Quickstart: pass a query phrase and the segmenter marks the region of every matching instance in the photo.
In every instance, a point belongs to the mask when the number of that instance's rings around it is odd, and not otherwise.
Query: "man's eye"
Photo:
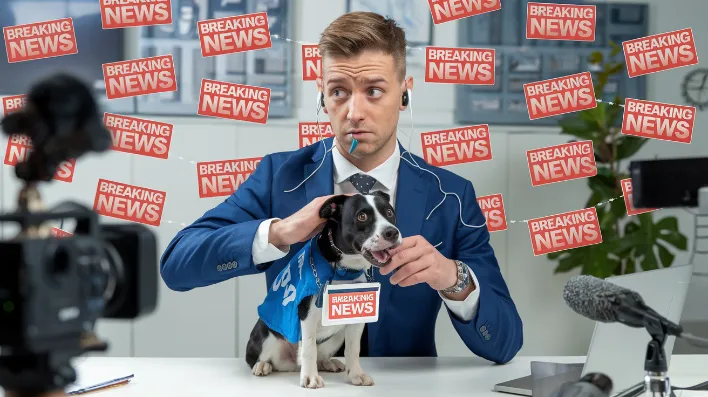
[[[374,88],[376,89],[371,89],[369,90],[369,94],[372,96],[380,96],[383,92],[382,90],[378,89]]]

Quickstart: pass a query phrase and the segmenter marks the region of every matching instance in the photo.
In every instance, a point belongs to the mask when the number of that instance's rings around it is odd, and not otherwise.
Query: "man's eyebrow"
[[[373,77],[365,77],[360,79],[361,82],[365,84],[370,85],[381,83],[387,83],[387,81],[384,77],[377,76]],[[349,79],[342,77],[333,77],[327,80],[327,85],[338,83],[348,82]]]
[[[378,77],[362,78],[362,82],[363,82],[370,85],[381,83],[387,83],[387,81],[385,78],[377,76]]]

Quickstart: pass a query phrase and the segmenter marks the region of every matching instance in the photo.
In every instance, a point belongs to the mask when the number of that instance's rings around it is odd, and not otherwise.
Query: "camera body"
[[[45,238],[26,238],[21,236],[13,240],[0,242],[0,249],[5,265],[0,267],[0,347],[20,350],[34,354],[38,354],[67,349],[80,353],[80,336],[86,332],[91,332],[97,318],[133,319],[153,311],[157,301],[156,239],[153,233],[141,224],[98,225],[96,213],[88,209],[59,213],[29,213],[0,216],[0,221],[28,221],[31,216],[34,221],[45,222],[58,218],[76,220],[78,225],[87,230],[75,232],[73,236]]]
[[[157,245],[155,236],[146,226],[139,224],[120,224],[98,225],[98,215],[93,211],[75,204],[78,209],[66,212],[19,212],[0,216],[0,221],[14,221],[25,225],[43,223],[58,219],[76,219],[77,226],[72,236],[40,238],[20,235],[14,239],[0,242],[0,251],[3,263],[0,270],[0,383],[5,389],[23,390],[50,382],[46,389],[61,388],[76,380],[75,372],[66,366],[69,358],[79,356],[89,349],[82,345],[83,336],[92,334],[95,323],[99,318],[134,319],[153,312],[157,303]],[[36,360],[44,360],[47,371],[36,371],[41,368]],[[66,375],[45,380],[49,374],[62,372]]]

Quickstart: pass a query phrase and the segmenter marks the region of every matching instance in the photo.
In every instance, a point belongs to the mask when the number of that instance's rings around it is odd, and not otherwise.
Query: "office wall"
[[[297,121],[314,121],[315,82],[299,82],[300,63],[294,63],[296,117],[288,120],[270,120],[266,126],[208,118],[148,117],[153,120],[169,122],[175,126],[169,160],[160,160],[115,152],[78,160],[73,183],[54,182],[42,189],[51,205],[68,198],[92,206],[98,178],[104,178],[168,192],[161,227],[151,227],[158,236],[160,254],[178,230],[220,202],[223,198],[202,199],[198,196],[195,162],[261,156],[273,151],[290,150],[297,147]],[[198,356],[221,357],[243,356],[250,331],[256,319],[256,307],[266,294],[263,275],[254,275],[187,292],[173,292],[160,283],[158,311],[150,317],[133,322],[100,321],[99,332],[113,343],[110,355],[189,357]],[[526,223],[509,223],[509,230],[492,233],[491,242],[524,323],[524,345],[521,355],[584,355],[590,339],[592,324],[566,308],[561,298],[562,287],[568,278],[577,273],[553,275],[554,262],[533,255]],[[450,170],[472,181],[478,195],[502,193],[508,219],[518,221],[577,209],[584,205],[588,194],[585,179],[532,188],[524,153],[529,149],[567,142],[571,138],[559,134],[559,128],[533,128],[490,125],[493,159],[486,162],[449,166]],[[412,101],[415,129],[410,148],[415,153],[420,153],[419,132],[452,127],[453,91],[452,85],[424,83],[422,67],[410,67],[409,72],[415,79]],[[652,0],[650,33],[659,33],[687,27],[693,28],[700,60],[708,54],[708,30],[701,16],[708,14],[708,4],[701,0],[684,1],[680,3]],[[293,39],[309,43],[317,42],[319,34],[329,22],[345,11],[345,1],[298,0],[295,6],[296,18]],[[708,111],[698,113],[693,141],[689,146],[652,140],[636,155],[635,159],[699,156],[708,154],[708,136],[705,132]],[[650,75],[648,99],[683,105],[680,89],[681,80],[691,67]],[[457,336],[445,312],[441,310],[436,337],[439,354],[453,356],[471,354]],[[10,167],[2,166],[2,210],[12,210],[19,186]],[[456,21],[434,27],[434,45],[454,46],[456,42]],[[683,210],[661,210],[655,216],[673,215],[678,216],[682,232],[693,237],[693,217]],[[400,128],[405,134],[410,131],[410,112],[401,113]],[[698,319],[708,317],[702,306],[693,304],[693,312],[684,315]],[[689,252],[677,253],[676,263],[686,263]],[[407,147],[409,135],[400,135],[399,140]],[[411,63],[422,64],[422,52]],[[102,222],[122,222],[115,219],[102,217]],[[135,38],[137,32],[127,29],[128,37]],[[129,50],[137,54],[136,48],[130,45]],[[701,269],[708,271],[708,260]],[[1,148],[7,145],[4,136]]]

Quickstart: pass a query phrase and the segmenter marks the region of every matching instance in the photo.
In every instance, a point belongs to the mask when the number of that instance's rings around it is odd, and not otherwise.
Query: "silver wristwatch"
[[[458,293],[464,290],[471,282],[471,278],[468,266],[464,263],[458,260],[454,260],[457,265],[457,283],[451,287],[441,290],[441,292],[448,293]]]

